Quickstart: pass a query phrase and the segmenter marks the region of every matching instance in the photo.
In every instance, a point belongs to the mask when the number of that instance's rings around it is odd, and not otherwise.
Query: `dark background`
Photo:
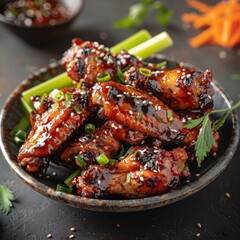
[[[0,153],[0,183],[9,187],[17,197],[13,209],[7,217],[0,211],[0,240],[18,239],[22,240],[29,239],[47,239],[47,234],[51,233],[55,239],[67,239],[72,233],[68,230],[72,227],[77,228],[75,233],[76,239],[142,239],[146,240],[155,239],[171,240],[182,239],[202,239],[217,240],[226,239],[231,240],[240,239],[240,164],[239,160],[240,150],[239,147],[231,162],[225,171],[212,183],[199,192],[183,200],[161,208],[141,212],[125,213],[101,213],[82,210],[73,208],[47,198],[25,185],[11,170]],[[123,0],[119,1],[109,0],[87,0],[83,11],[72,27],[71,33],[62,39],[57,39],[53,46],[43,47],[33,47],[20,40],[0,25],[0,109],[9,94],[17,84],[37,69],[47,65],[51,59],[60,59],[63,52],[70,46],[70,42],[73,37],[80,37],[86,40],[97,40],[110,47],[130,35],[135,31],[117,30],[111,27],[112,22],[121,18],[127,12],[128,8],[134,1]],[[215,46],[205,46],[199,49],[191,49],[186,40],[198,33],[196,30],[186,29],[183,25],[180,18],[181,13],[191,11],[183,1],[173,0],[175,1],[163,1],[174,10],[174,16],[167,30],[174,40],[174,46],[164,51],[167,56],[188,62],[202,69],[208,68],[212,70],[215,77],[235,103],[239,98],[240,81],[230,79],[232,74],[240,73],[240,48],[230,50]],[[157,24],[153,16],[149,16],[144,26],[154,35],[165,29]],[[99,36],[102,31],[107,34],[107,40],[101,40]],[[222,59],[218,56],[223,50],[226,54],[226,58]],[[201,229],[196,226],[197,222],[203,224]],[[226,192],[230,193],[230,198],[226,197]],[[206,1],[211,4],[217,1]],[[195,235],[200,232],[199,238]]]

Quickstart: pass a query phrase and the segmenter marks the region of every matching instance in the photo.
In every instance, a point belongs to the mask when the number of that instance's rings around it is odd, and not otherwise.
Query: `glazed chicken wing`
[[[100,84],[94,86],[92,94],[92,103],[103,107],[103,110],[106,117],[123,125],[133,130],[141,132],[149,136],[157,138],[164,142],[172,141],[177,137],[182,128],[182,122],[175,113],[158,99],[143,92],[132,89],[120,84],[113,82],[108,82]]]
[[[110,129],[108,123],[106,123],[106,124],[96,129],[96,131],[92,134],[82,134],[78,139],[71,143],[66,146],[62,152],[61,157],[64,160],[68,162],[74,161],[76,156],[81,156],[88,165],[96,163],[96,157],[101,154],[104,153],[107,157],[111,158],[114,157],[119,150],[121,146],[121,145],[120,141],[113,137]],[[76,164],[78,165],[77,161]]]
[[[134,198],[135,197],[143,197],[161,193],[175,188],[178,184],[183,175],[189,176],[189,173],[183,168],[187,159],[187,154],[183,148],[178,148],[171,151],[159,150],[155,150],[144,147],[135,147],[127,156],[118,163],[107,167],[95,165],[90,166],[88,169],[82,172],[81,176],[77,177],[73,180],[73,184],[77,191],[77,194],[86,197],[98,197],[111,194]]]
[[[178,68],[170,71],[166,69],[158,70],[151,71],[149,70],[148,74],[144,74],[144,69],[134,66],[126,72],[124,75],[127,83],[136,88],[141,89],[155,96],[162,101],[171,108],[175,110],[184,111],[189,111],[198,109],[205,112],[211,110],[213,107],[213,102],[212,97],[214,93],[213,89],[211,85],[212,77],[211,71],[207,70],[204,72],[195,71],[182,68]]]
[[[30,172],[37,172],[48,166],[47,160],[47,156],[53,154],[59,147],[73,132],[81,126],[88,116],[89,114],[85,107],[83,107],[82,102],[82,94],[77,92],[72,95],[72,99],[68,106],[66,106],[66,98],[62,99],[59,103],[42,114],[35,122],[30,132],[28,137],[25,142],[21,147],[19,151],[18,160],[20,164],[24,167]]]

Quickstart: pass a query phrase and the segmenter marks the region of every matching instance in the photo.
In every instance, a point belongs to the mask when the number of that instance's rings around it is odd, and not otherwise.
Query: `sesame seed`
[[[122,97],[124,95],[121,94],[117,94],[117,97]]]
[[[118,224],[115,225],[119,228],[121,226]]]
[[[224,59],[227,57],[227,53],[224,51],[220,51],[219,54],[219,58]]]
[[[100,45],[98,48],[99,50],[104,49],[104,45]]]
[[[209,95],[208,96],[208,97],[211,101],[212,97]]]
[[[192,95],[192,93],[191,92],[187,92],[187,95]]]
[[[73,227],[71,228],[70,229],[71,232],[75,232],[77,230]]]
[[[131,110],[129,110],[129,114],[131,114],[132,116],[133,112],[132,110]]]
[[[101,52],[100,57],[104,57],[104,55],[106,54],[102,53]]]
[[[100,51],[97,50],[96,53],[98,56],[100,53]]]
[[[50,177],[51,176],[47,175],[46,178],[49,179]]]
[[[101,180],[98,180],[98,184],[100,185],[101,184]]]
[[[179,73],[182,71],[178,70],[175,72]]]
[[[55,172],[53,172],[52,175],[55,176],[58,174]]]
[[[187,76],[185,77],[190,78],[191,76],[191,74],[187,74]]]
[[[143,177],[142,177],[140,177],[140,181],[142,181],[143,183],[144,179]]]
[[[197,223],[196,225],[198,228],[202,228],[202,224],[201,223]]]
[[[230,198],[231,197],[230,193],[226,192],[225,195],[226,197]]]
[[[198,233],[197,232],[196,237],[200,237],[200,233]]]
[[[52,234],[48,234],[47,237],[48,238],[52,238],[53,237]]]
[[[200,174],[196,174],[196,177],[200,177]]]
[[[74,239],[75,237],[75,235],[71,235],[70,234],[69,239]]]
[[[91,52],[91,53],[95,53],[96,51],[96,49],[92,49]]]

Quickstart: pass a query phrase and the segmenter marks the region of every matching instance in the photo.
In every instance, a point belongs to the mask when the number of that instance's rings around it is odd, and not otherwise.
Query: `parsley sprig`
[[[240,101],[230,108],[225,109],[213,110],[212,112],[208,113],[202,117],[201,117],[197,119],[190,120],[186,125],[185,123],[184,128],[191,129],[192,129],[198,126],[201,126],[197,140],[195,146],[196,159],[199,167],[200,167],[203,161],[212,148],[214,144],[214,140],[212,128],[211,123],[209,116],[212,114],[217,113],[223,113],[223,115],[218,119],[214,122],[214,130],[216,131],[221,127],[222,127],[227,117],[231,111],[239,107],[240,105]]]
[[[156,18],[158,22],[161,26],[166,26],[169,24],[171,17],[172,19],[173,12],[165,7],[160,1],[154,0],[139,0],[139,2],[133,5],[129,8],[129,12],[127,16],[126,16],[122,19],[113,23],[113,27],[118,28],[123,28],[130,29],[141,26],[148,13],[154,11],[156,14]]]
[[[6,214],[8,214],[9,213],[12,206],[12,201],[16,200],[15,199],[15,197],[11,190],[10,190],[6,187],[4,185],[0,185],[0,210],[1,210]]]

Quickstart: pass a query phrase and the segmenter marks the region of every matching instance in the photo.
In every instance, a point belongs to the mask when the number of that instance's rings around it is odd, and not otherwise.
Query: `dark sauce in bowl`
[[[17,25],[21,26],[30,27],[34,26],[51,25],[55,25],[58,23],[71,18],[72,14],[71,10],[68,9],[64,4],[57,0],[15,0],[17,1],[10,2],[6,4],[3,14],[7,19]]]

